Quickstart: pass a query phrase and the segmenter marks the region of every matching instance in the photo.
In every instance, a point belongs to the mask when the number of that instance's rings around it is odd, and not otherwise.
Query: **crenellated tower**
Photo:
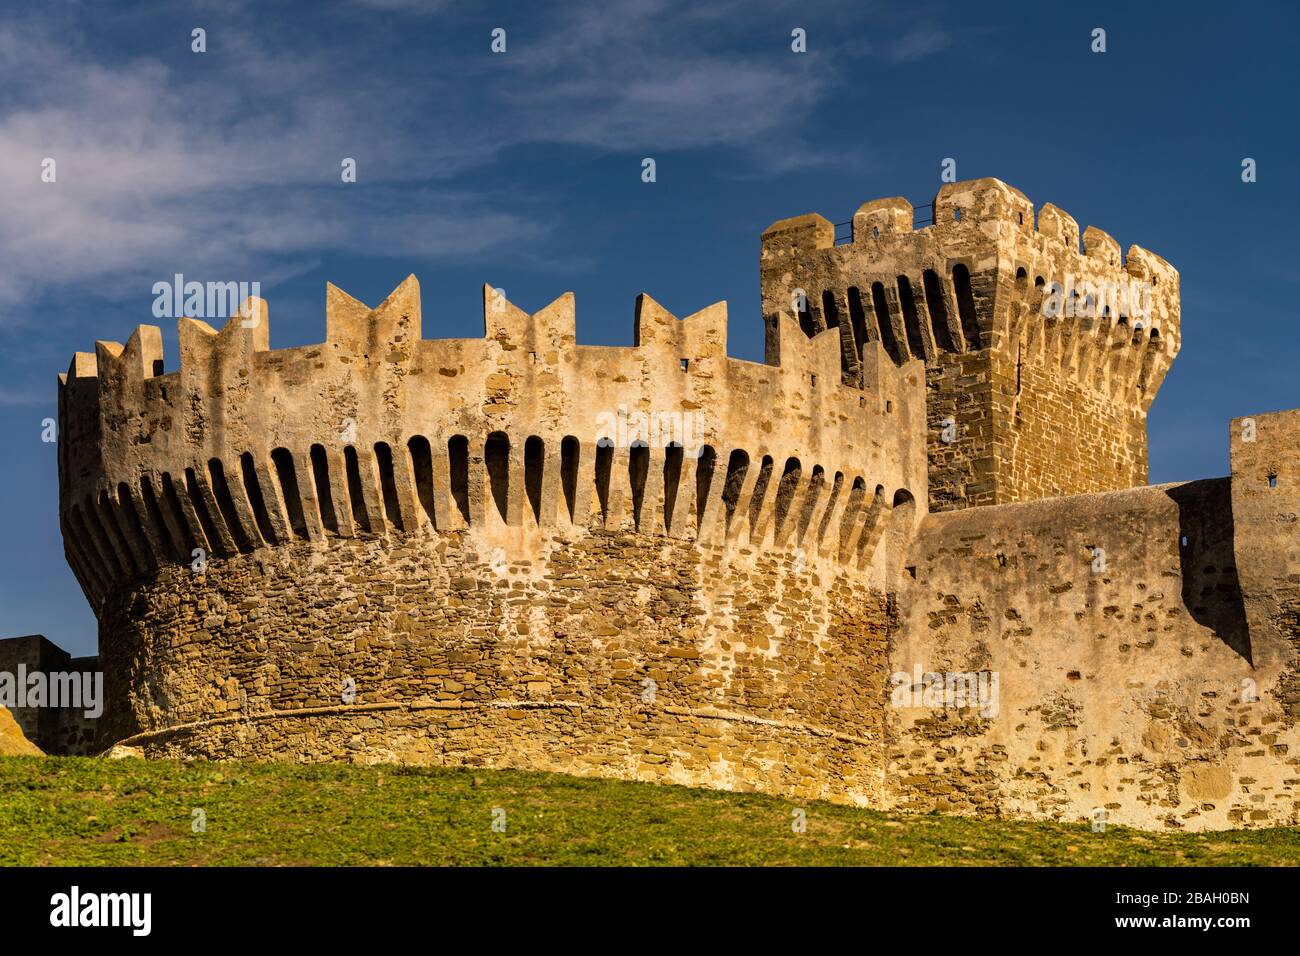
[[[1179,347],[1179,276],[1164,259],[1134,244],[1124,256],[1114,238],[1092,226],[1081,235],[1074,219],[1050,203],[1037,210],[1021,192],[993,178],[946,184],[934,198],[932,224],[914,229],[915,209],[903,198],[876,199],[858,208],[847,236],[837,237],[835,224],[817,214],[777,221],[762,236],[761,283],[769,353],[778,349],[792,317],[800,334],[813,337],[833,328],[840,342],[842,380],[850,386],[864,382],[860,350],[876,342],[895,363],[920,359],[926,368],[930,511],[1135,487],[1147,483],[1147,412]]]
[[[528,767],[865,798],[880,789],[879,688],[891,589],[926,497],[924,367],[866,348],[860,383],[841,384],[838,336],[804,337],[787,317],[782,347],[766,365],[729,358],[724,302],[679,320],[646,295],[637,300],[633,347],[579,346],[571,293],[530,315],[485,286],[481,339],[423,339],[420,287],[412,276],[374,308],[329,285],[323,343],[272,350],[267,303],[253,298],[218,331],[199,319],[179,319],[180,368],[165,370],[160,330],[148,326],[75,357],[60,386],[60,502],[66,555],[100,621],[100,655],[108,693],[102,742],[128,739],[151,754],[343,759]]]
[[[646,295],[637,300],[633,347],[577,346],[572,293],[531,315],[484,286],[484,338],[424,340],[418,284],[412,275],[373,310],[329,284],[324,344],[271,351],[268,306],[254,297],[218,331],[199,319],[179,319],[180,369],[165,373],[160,329],[140,325],[125,343],[97,341],[95,353],[77,353],[60,383],[62,520],[70,561],[95,606],[120,584],[171,562],[189,564],[192,552],[230,557],[304,541],[562,526],[733,540],[798,547],[819,521],[865,521],[869,509],[924,495],[921,363],[898,366],[876,347],[865,350],[864,389],[840,384],[837,336],[802,337],[787,317],[786,346],[765,365],[728,357],[725,302],[679,320]],[[845,527],[858,547],[871,529]]]

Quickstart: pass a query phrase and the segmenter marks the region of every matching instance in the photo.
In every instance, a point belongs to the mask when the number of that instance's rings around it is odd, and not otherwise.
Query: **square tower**
[[[768,356],[779,353],[780,315],[792,316],[808,337],[835,326],[840,330],[843,381],[864,385],[863,344],[876,339],[896,364],[925,362],[930,511],[1135,487],[1147,483],[1147,411],[1179,347],[1179,276],[1164,259],[1135,245],[1123,257],[1114,238],[1092,226],[1081,236],[1073,218],[1050,203],[1037,210],[1021,192],[994,178],[946,184],[934,198],[932,223],[916,229],[913,205],[899,197],[869,201],[854,213],[849,234],[837,238],[836,226],[816,213],[779,221],[763,232],[760,271]]]

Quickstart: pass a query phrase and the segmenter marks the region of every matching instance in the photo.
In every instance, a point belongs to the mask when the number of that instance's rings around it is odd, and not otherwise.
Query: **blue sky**
[[[1300,276],[1290,237],[1299,218],[1296,41],[1300,17],[1287,3],[1198,10],[1195,4],[846,3],[632,0],[607,4],[324,0],[302,4],[48,3],[0,12],[0,431],[9,459],[0,476],[0,636],[40,632],[76,653],[94,652],[96,623],[61,555],[54,446],[40,442],[42,418],[56,415],[56,374],[97,339],[124,341],[138,323],[152,323],[153,284],[173,276],[262,282],[274,348],[323,340],[326,279],[374,305],[411,271],[422,281],[425,337],[481,335],[481,284],[488,281],[529,311],[574,290],[581,343],[631,343],[633,297],[644,289],[680,316],[727,299],[732,355],[761,360],[757,237],[772,221],[812,210],[842,222],[866,199],[896,195],[927,203],[938,187],[941,159],[955,157],[959,179],[995,176],[1116,236],[1164,255],[1182,274],[1183,348],[1150,415],[1152,482],[1226,474],[1228,418],[1300,405],[1292,369],[1300,353],[1293,302]],[[169,370],[176,368],[175,323],[162,320]],[[790,31],[807,30],[808,53],[791,53]],[[340,182],[342,158],[357,160],[358,182]],[[506,29],[507,53],[490,53],[491,30]],[[1107,52],[1090,52],[1092,28],[1107,30]],[[1242,158],[1257,160],[1258,182],[1241,182]],[[40,182],[43,158],[57,160],[57,183]],[[657,183],[641,182],[642,158],[656,159]],[[191,52],[193,28],[206,29],[207,53]]]

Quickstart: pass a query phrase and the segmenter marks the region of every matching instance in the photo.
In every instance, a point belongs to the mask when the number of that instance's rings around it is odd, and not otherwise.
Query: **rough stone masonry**
[[[679,321],[646,295],[637,300],[634,347],[578,346],[571,294],[530,316],[485,287],[482,339],[424,340],[418,286],[412,276],[374,309],[328,286],[324,343],[271,351],[267,303],[253,298],[221,330],[180,318],[180,368],[167,372],[156,326],[76,355],[60,386],[60,518],[68,560],[98,616],[108,701],[95,746],[126,742],[150,755],[376,761],[541,769],[824,798],[870,806],[1190,829],[1297,822],[1300,582],[1294,523],[1300,510],[1299,411],[1232,422],[1232,477],[1146,488],[1146,413],[1180,344],[1178,273],[1160,257],[1090,227],[1084,234],[1067,214],[989,178],[944,186],[924,227],[902,198],[865,203],[844,240],[816,214],[778,222],[762,234],[761,275],[768,355],[761,365],[726,356],[727,311],[721,302]],[[932,690],[968,679],[999,694],[994,706]]]

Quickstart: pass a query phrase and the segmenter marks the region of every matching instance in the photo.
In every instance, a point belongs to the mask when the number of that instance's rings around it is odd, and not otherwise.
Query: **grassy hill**
[[[1300,860],[1300,828],[1185,834],[1154,834],[1114,827],[1098,835],[1085,823],[1047,824],[892,814],[763,796],[526,772],[315,765],[0,757],[0,865],[590,865],[1293,865]],[[796,808],[806,813],[806,831],[793,832]],[[505,832],[493,831],[494,811],[504,811]],[[206,832],[192,832],[198,810],[205,816]]]

